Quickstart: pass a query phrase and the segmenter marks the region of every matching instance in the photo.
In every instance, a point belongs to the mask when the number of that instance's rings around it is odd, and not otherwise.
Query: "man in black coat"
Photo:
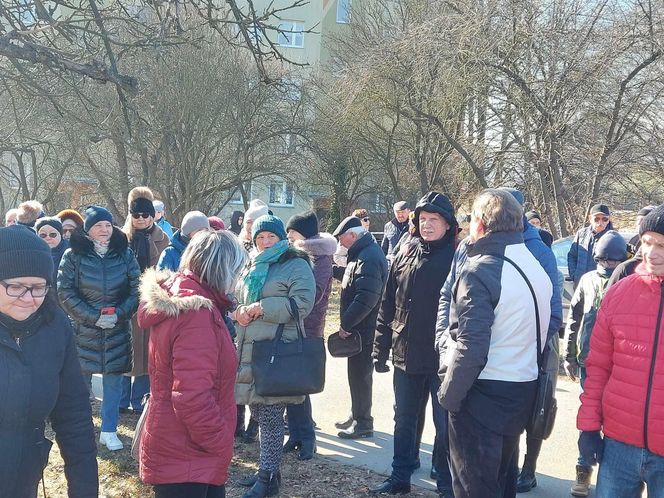
[[[381,247],[388,260],[392,260],[395,254],[397,245],[402,236],[408,231],[408,219],[410,212],[409,204],[405,201],[399,201],[393,205],[394,218],[385,224],[383,236],[381,243]]]
[[[453,497],[451,476],[447,459],[447,416],[440,406],[436,395],[441,382],[437,376],[439,359],[435,346],[435,332],[438,296],[449,272],[454,254],[457,224],[453,206],[447,197],[436,192],[429,192],[416,205],[414,222],[418,243],[411,245],[396,256],[391,267],[378,319],[373,355],[377,372],[386,372],[390,370],[386,363],[391,349],[394,372],[395,413],[394,452],[391,476],[382,483],[369,489],[370,494],[388,493],[393,494],[410,492],[410,479],[419,459],[418,450],[418,421],[422,419],[428,399],[431,395],[436,433],[434,444],[434,467],[438,472],[437,479],[438,491],[441,497]]]
[[[347,265],[344,272],[340,300],[341,324],[339,334],[344,339],[355,333],[359,334],[362,342],[362,352],[348,359],[348,377],[351,395],[352,413],[347,420],[334,424],[342,431],[338,434],[340,438],[349,439],[373,437],[373,419],[371,415],[372,399],[372,368],[371,352],[377,316],[388,270],[386,257],[372,235],[363,228],[359,218],[351,216],[342,221],[333,234],[342,246],[348,249]]]
[[[589,218],[590,224],[577,232],[574,238],[567,257],[568,261],[568,275],[573,280],[575,289],[584,273],[596,270],[596,263],[593,258],[593,249],[598,240],[607,232],[613,229],[610,210],[605,204],[596,204],[591,209]]]

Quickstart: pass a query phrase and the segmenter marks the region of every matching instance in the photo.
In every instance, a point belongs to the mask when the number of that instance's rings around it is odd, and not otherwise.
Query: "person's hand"
[[[591,465],[597,463],[601,463],[603,455],[603,449],[604,442],[600,431],[582,431],[578,440],[578,447],[581,455],[585,461]]]
[[[351,336],[353,334],[340,328],[338,331],[340,338],[345,339]]]
[[[246,306],[239,306],[235,312],[235,319],[239,325],[245,327],[250,324],[252,320],[250,316],[246,312]]]
[[[256,302],[249,305],[245,307],[245,313],[250,317],[252,321],[257,319],[261,317],[263,314],[263,310],[260,304],[260,302]]]
[[[102,313],[95,324],[98,327],[102,329],[110,329],[114,328],[117,322],[117,315],[115,314],[107,315]]]
[[[571,360],[565,360],[564,365],[565,370],[567,374],[571,380],[576,381],[578,377],[579,367],[578,362],[573,359]]]
[[[374,364],[374,368],[377,373],[386,373],[390,371],[390,367],[386,364],[386,362],[379,361],[375,361]]]

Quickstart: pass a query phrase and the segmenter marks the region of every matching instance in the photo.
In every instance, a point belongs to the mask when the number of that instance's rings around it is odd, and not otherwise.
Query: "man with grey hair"
[[[341,245],[348,250],[347,263],[343,273],[340,301],[340,324],[339,335],[344,339],[359,333],[362,343],[362,352],[348,359],[348,378],[351,396],[351,414],[348,419],[337,423],[336,427],[340,429],[339,437],[345,439],[373,437],[372,396],[372,348],[377,317],[388,271],[386,258],[378,244],[376,244],[371,234],[363,227],[360,219],[351,215],[342,221],[333,233]],[[336,267],[337,276],[342,267]]]
[[[17,219],[19,211],[17,208],[12,208],[7,211],[5,215],[5,225],[6,227],[17,223]]]
[[[449,413],[450,455],[454,493],[457,498],[480,498],[503,495],[517,444],[531,414],[538,379],[538,357],[546,343],[553,283],[523,242],[523,209],[509,192],[488,188],[476,198],[472,209],[467,263],[455,283],[450,311],[448,339],[441,349],[441,386],[439,397],[441,404]]]

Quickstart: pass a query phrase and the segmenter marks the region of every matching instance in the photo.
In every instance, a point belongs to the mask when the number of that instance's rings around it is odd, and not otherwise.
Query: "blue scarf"
[[[271,247],[257,254],[244,277],[244,281],[245,289],[244,304],[250,304],[259,301],[261,297],[262,288],[265,283],[270,265],[277,262],[289,247],[288,240],[281,240]]]

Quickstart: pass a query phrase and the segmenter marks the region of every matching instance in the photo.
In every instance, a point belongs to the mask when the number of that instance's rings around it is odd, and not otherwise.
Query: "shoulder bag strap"
[[[542,369],[542,358],[541,335],[541,329],[537,299],[531,283],[521,268],[516,263],[506,256],[498,254],[489,254],[506,261],[512,265],[524,279],[531,293],[533,299],[536,319],[537,360],[538,368]]]

